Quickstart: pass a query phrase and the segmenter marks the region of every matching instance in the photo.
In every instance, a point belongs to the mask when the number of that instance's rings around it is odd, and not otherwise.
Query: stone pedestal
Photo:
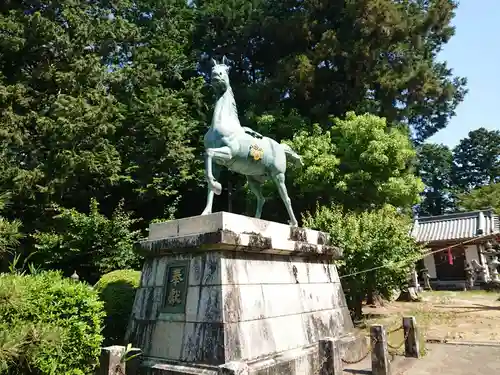
[[[341,250],[329,245],[327,237],[324,233],[224,212],[150,225],[148,239],[140,243],[140,249],[146,257],[140,287],[137,292],[127,335],[130,342],[143,350],[143,374],[267,374],[314,374],[320,367],[318,356],[318,341],[326,337],[339,338],[342,343],[341,351],[363,351],[366,341],[351,334],[353,328],[336,268],[332,261],[341,257]]]

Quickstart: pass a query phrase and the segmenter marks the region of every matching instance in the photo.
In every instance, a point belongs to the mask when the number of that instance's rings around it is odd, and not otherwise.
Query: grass
[[[459,296],[461,299],[465,299],[472,298],[480,296],[481,297],[488,296],[494,293],[489,291],[483,290],[469,290],[467,291],[424,291],[419,294],[425,298],[428,297],[432,298],[445,297],[450,297],[450,298]]]
[[[402,319],[403,315],[398,316],[392,316],[380,319],[368,319],[359,327],[364,334],[369,335],[370,333],[370,326],[374,324],[381,324],[385,326],[388,344],[389,348],[389,352],[398,355],[404,355],[405,350],[404,343],[404,332],[402,328]],[[426,351],[426,338],[424,332],[426,330],[422,330],[421,324],[415,314],[404,314],[404,316],[415,316],[417,320],[417,324],[419,337],[420,351],[421,356],[425,355]]]
[[[398,349],[390,349],[390,351],[396,354],[404,354],[404,345],[399,346],[404,340],[404,334],[402,330],[395,331],[395,329],[402,326],[402,316],[415,316],[419,332],[420,347],[421,355],[424,355],[426,351],[426,337],[431,328],[436,327],[447,327],[451,330],[457,330],[462,322],[473,317],[466,313],[461,313],[459,319],[457,316],[457,310],[453,310],[451,307],[458,300],[465,300],[469,301],[480,300],[484,303],[489,300],[496,301],[497,294],[482,290],[472,291],[432,291],[420,293],[422,300],[421,302],[397,302],[389,305],[392,307],[385,312],[380,313],[366,314],[366,319],[359,327],[365,334],[369,334],[369,327],[373,324],[381,324],[385,326],[389,345]],[[446,305],[450,305],[451,309],[446,309]],[[440,308],[434,308],[434,306],[440,306]]]

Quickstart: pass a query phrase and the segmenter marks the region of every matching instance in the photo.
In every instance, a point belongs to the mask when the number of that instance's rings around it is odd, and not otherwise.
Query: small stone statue
[[[475,279],[474,275],[474,271],[473,267],[468,263],[470,262],[466,262],[464,272],[465,270],[466,284],[465,289],[468,290],[466,289],[472,290],[474,287],[474,283]]]
[[[220,165],[232,171],[245,175],[250,189],[257,198],[257,205],[255,217],[260,218],[265,200],[260,187],[266,180],[271,179],[276,185],[288,213],[290,226],[297,226],[298,223],[293,211],[285,183],[285,175],[287,164],[287,156],[291,157],[296,163],[302,165],[301,157],[285,144],[281,144],[250,129],[242,126],[239,122],[235,99],[230,84],[228,72],[230,68],[227,60],[224,56],[220,65],[212,58],[211,83],[216,92],[217,99],[211,125],[204,138],[204,143],[206,152],[205,163],[205,174],[208,185],[207,202],[202,216],[212,212],[214,194],[220,195],[222,191],[222,185],[217,181]]]
[[[418,279],[418,275],[414,267],[410,272],[410,286],[414,288],[418,292],[422,291],[421,290],[420,285]]]
[[[485,283],[489,281],[488,272],[486,266],[482,265],[477,262],[474,258],[471,262],[476,275],[477,280],[481,283]]]
[[[432,290],[430,283],[430,281],[429,272],[427,268],[424,268],[421,270],[423,282],[424,286],[423,285],[424,290]]]
[[[491,279],[495,282],[500,282],[499,272],[498,271],[498,267],[500,264],[499,260],[498,262],[498,257],[495,255],[489,263]]]

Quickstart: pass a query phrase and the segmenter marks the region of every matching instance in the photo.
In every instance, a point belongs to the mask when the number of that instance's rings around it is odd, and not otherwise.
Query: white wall
[[[435,255],[431,254],[423,258],[425,267],[428,269],[430,279],[431,278],[436,278],[436,270],[434,256]]]
[[[469,245],[465,246],[465,254],[466,260],[471,266],[472,264],[472,260],[476,260],[479,264],[482,264],[480,259],[479,258],[477,248],[478,247],[474,244],[475,245]]]
[[[465,245],[465,257],[467,262],[471,265],[472,260],[476,260],[479,264],[486,265],[487,263],[486,257],[482,253],[480,257],[479,257],[477,248],[475,244],[473,245]],[[428,269],[430,278],[437,278],[436,271],[434,256],[431,254],[423,258],[425,267]],[[488,276],[489,274],[489,269],[487,268]]]

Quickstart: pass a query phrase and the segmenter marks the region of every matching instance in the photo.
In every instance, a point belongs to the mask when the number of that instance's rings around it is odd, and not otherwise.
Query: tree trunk
[[[367,300],[366,304],[369,306],[375,306],[376,304],[376,297],[374,289],[371,286],[368,290],[367,296]]]
[[[363,318],[363,314],[362,309],[364,297],[365,296],[359,295],[358,295],[351,297],[349,305],[349,309],[351,313],[351,317],[354,322],[358,322],[362,320]]]
[[[397,301],[406,302],[417,302],[421,300],[416,290],[417,289],[413,287],[409,287],[404,289],[403,289]]]

